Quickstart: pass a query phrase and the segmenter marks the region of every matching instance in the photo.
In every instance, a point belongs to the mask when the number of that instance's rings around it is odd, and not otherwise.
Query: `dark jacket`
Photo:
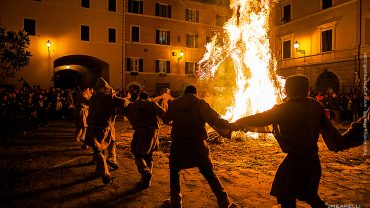
[[[207,102],[193,94],[188,93],[174,100],[169,106],[168,112],[164,115],[164,122],[168,122],[172,121],[172,128],[171,135],[173,142],[170,149],[170,169],[183,169],[195,167],[199,167],[209,169],[213,168],[212,160],[210,155],[208,146],[206,140],[208,137],[205,125],[207,123],[221,129],[226,129],[230,127],[228,121],[221,119],[218,113],[210,107],[210,106]]]
[[[158,116],[164,115],[165,110],[156,103],[146,100],[138,100],[134,102],[127,105],[126,114],[128,118],[135,131],[133,135],[133,139],[131,145],[131,152],[134,154],[143,155],[150,154],[154,151],[158,149],[159,145],[158,136],[159,120]]]

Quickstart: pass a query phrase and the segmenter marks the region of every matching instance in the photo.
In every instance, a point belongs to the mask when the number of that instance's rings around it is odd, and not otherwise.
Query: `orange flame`
[[[211,42],[206,45],[206,52],[199,64],[200,68],[198,74],[201,80],[215,79],[222,63],[230,60],[235,73],[233,92],[229,97],[229,104],[226,112],[222,117],[230,121],[234,121],[244,116],[250,115],[270,109],[281,100],[282,96],[281,90],[285,81],[276,75],[276,61],[271,54],[268,34],[269,28],[269,17],[271,0],[231,0],[230,6],[233,11],[233,16],[224,24],[222,40],[220,34],[213,37]]]

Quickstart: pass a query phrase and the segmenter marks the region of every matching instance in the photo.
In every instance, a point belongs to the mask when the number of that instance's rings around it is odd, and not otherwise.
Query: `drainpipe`
[[[125,2],[127,1],[122,1],[122,15],[121,22],[122,20],[121,29],[121,55],[122,53],[121,62],[121,74],[122,72],[121,79],[121,90],[123,90],[125,86]]]

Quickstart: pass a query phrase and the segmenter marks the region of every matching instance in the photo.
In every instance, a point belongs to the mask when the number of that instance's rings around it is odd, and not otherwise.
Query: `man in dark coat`
[[[254,115],[242,118],[238,120],[233,124],[236,130],[245,128],[266,126],[273,123],[275,136],[283,152],[288,153],[284,160],[280,165],[275,176],[272,186],[271,195],[275,196],[282,208],[289,208],[296,207],[296,199],[308,202],[313,208],[322,208],[326,207],[325,203],[320,198],[318,194],[318,188],[321,176],[321,167],[318,152],[317,142],[318,142],[320,132],[329,149],[336,151],[340,149],[342,144],[342,138],[339,132],[325,115],[325,111],[321,104],[314,99],[308,97],[309,91],[309,81],[307,77],[299,75],[288,77],[285,87],[287,98],[286,102],[276,105],[270,110]]]
[[[142,177],[142,188],[147,188],[150,186],[151,182],[153,166],[153,162],[152,155],[154,151],[158,149],[159,145],[158,136],[158,130],[160,125],[158,116],[162,116],[166,111],[155,102],[147,100],[149,97],[147,92],[141,92],[139,95],[139,99],[132,103],[128,104],[126,112],[127,117],[135,131],[133,135],[131,146],[131,151],[135,157],[135,161],[138,170]]]
[[[235,207],[235,204],[230,203],[228,195],[217,176],[215,174],[209,148],[206,141],[208,137],[205,125],[207,123],[221,129],[226,129],[230,128],[228,121],[221,119],[218,113],[210,107],[208,103],[196,95],[197,91],[194,86],[188,86],[185,91],[183,96],[172,101],[163,119],[166,124],[172,121],[172,125],[171,136],[173,141],[170,150],[169,162],[170,170],[170,200],[167,200],[163,203],[171,207],[182,207],[182,195],[180,191],[180,171],[183,169],[193,168],[195,167],[199,168],[201,174],[205,177],[217,199],[218,206],[222,208]]]
[[[104,184],[112,183],[113,181],[107,166],[107,161],[116,168],[118,168],[116,160],[115,147],[114,143],[115,137],[115,128],[114,128],[116,112],[116,108],[124,108],[127,104],[128,101],[123,98],[116,96],[113,90],[105,80],[101,76],[98,80],[94,89],[94,94],[90,97],[89,113],[87,120],[88,127],[86,134],[85,144],[93,148],[94,152],[94,157],[96,164],[96,173],[101,177]],[[106,150],[108,151],[108,159],[106,162],[106,157],[103,152]]]

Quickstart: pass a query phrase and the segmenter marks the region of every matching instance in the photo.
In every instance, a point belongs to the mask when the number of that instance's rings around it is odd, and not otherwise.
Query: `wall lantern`
[[[305,54],[305,50],[298,49],[299,47],[299,43],[296,41],[293,46],[294,46],[294,47],[296,50],[296,52],[299,52],[303,54],[304,56]]]
[[[46,45],[48,48],[48,50],[51,46],[51,43],[49,39],[46,43]]]
[[[179,54],[178,61],[180,61],[184,56],[184,52],[181,50]]]

